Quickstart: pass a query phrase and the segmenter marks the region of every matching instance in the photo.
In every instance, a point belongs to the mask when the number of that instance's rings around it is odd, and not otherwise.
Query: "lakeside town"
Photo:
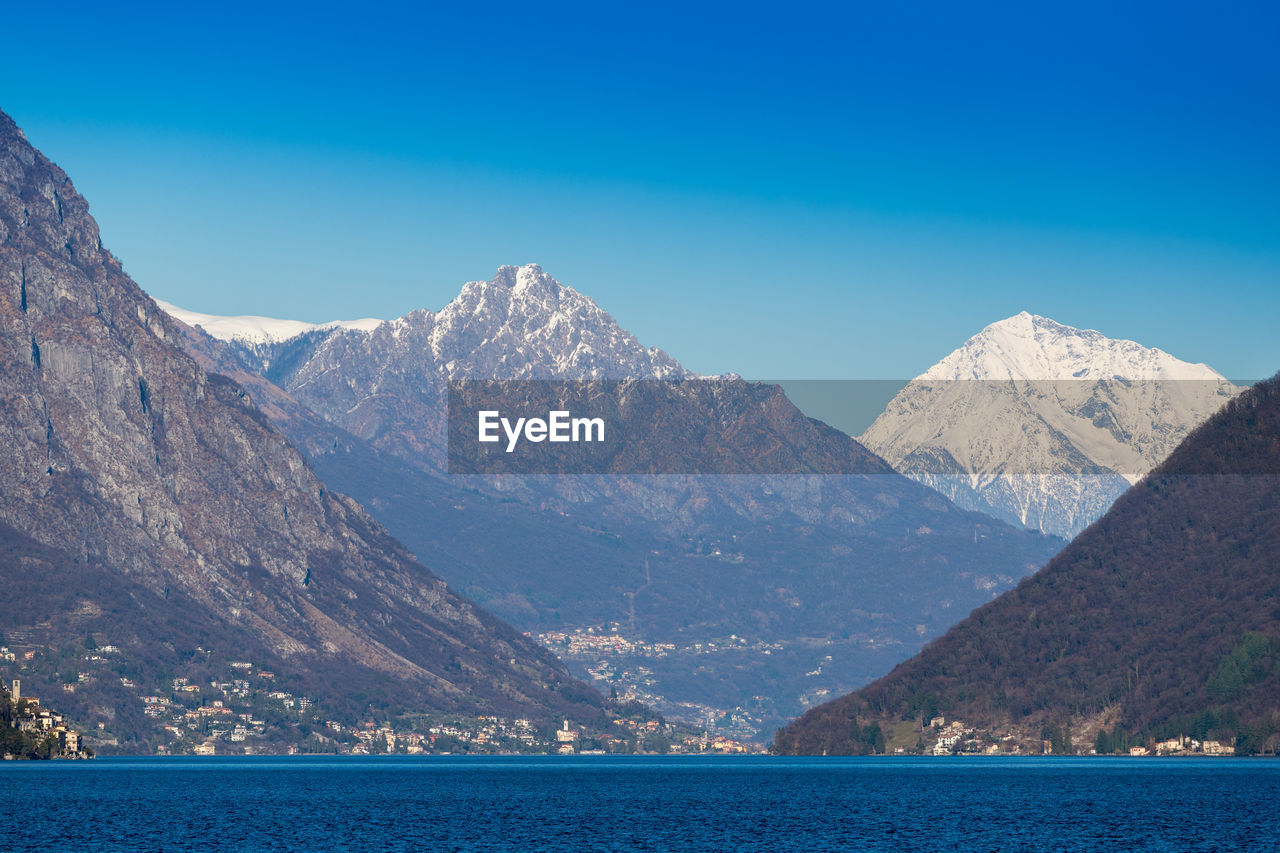
[[[34,697],[23,695],[17,717],[24,730],[53,730],[59,742],[48,757],[73,757],[94,746],[99,753],[178,755],[331,754],[342,755],[417,754],[739,754],[764,751],[761,746],[663,719],[642,703],[612,695],[602,726],[590,729],[567,720],[545,721],[489,715],[404,713],[391,718],[335,719],[323,713],[313,698],[285,686],[277,673],[249,660],[217,661],[217,655],[202,647],[193,651],[213,677],[176,676],[148,685],[140,674],[120,675],[120,671],[133,671],[128,650],[115,643],[99,642],[90,635],[72,660],[46,657],[46,649],[36,643],[15,648],[0,645],[0,666],[14,670],[13,693],[19,695],[22,674],[69,673],[57,687],[66,701],[73,703],[89,688],[109,687],[120,703],[115,708],[92,702],[89,712],[99,719],[83,721],[89,733],[83,736],[67,725],[62,715],[45,710]],[[123,740],[116,722],[140,715],[154,732],[152,740]]]
[[[1125,755],[1131,757],[1199,756],[1212,757],[1233,756],[1236,751],[1234,745],[1211,739],[1197,739],[1184,734],[1166,738],[1137,737],[1132,744],[1115,729],[1110,732],[1096,721],[1082,724],[1075,733],[1060,727],[1044,726],[1038,732],[1012,726],[996,731],[983,730],[959,720],[937,715],[926,721],[904,721],[883,730],[876,722],[860,728],[865,742],[877,753],[893,755],[959,756],[1030,756],[1063,755],[1086,756]]]
[[[334,754],[345,755],[542,754],[577,755],[634,754],[758,754],[767,751],[761,744],[727,735],[722,729],[746,723],[729,713],[707,708],[705,729],[667,721],[647,707],[640,691],[611,689],[609,722],[606,729],[591,731],[566,719],[550,723],[492,715],[404,714],[392,719],[335,720],[323,717],[312,698],[280,687],[276,674],[248,660],[228,660],[221,666],[227,677],[204,681],[180,675],[144,691],[133,678],[111,674],[145,718],[153,723],[162,738],[146,751],[156,755]],[[1172,737],[1124,739],[1098,724],[1086,724],[1074,733],[1048,726],[1036,733],[1012,727],[1001,731],[983,731],[959,719],[939,716],[887,725],[856,726],[872,754],[945,756],[962,755],[1028,755],[1229,756],[1236,752],[1233,744],[1181,734]],[[2,683],[4,723],[21,738],[3,752],[4,757],[88,758],[101,751],[133,753],[102,720],[84,734],[64,715],[24,689],[20,676]],[[583,631],[542,633],[537,639],[567,655],[659,657],[677,652],[674,644],[634,642],[612,632]],[[127,656],[118,645],[88,641],[79,659],[88,669],[60,686],[66,698],[83,686],[109,675],[108,661]],[[39,648],[13,649],[0,645],[0,666],[38,670]]]
[[[697,702],[671,699],[661,691],[653,669],[645,663],[682,655],[708,657],[752,651],[766,656],[781,651],[783,644],[760,641],[752,642],[733,633],[725,638],[679,645],[669,642],[652,642],[625,636],[616,622],[610,626],[592,626],[527,634],[567,663],[603,691],[614,691],[624,701],[642,703],[674,719],[722,737],[760,746],[761,737],[765,732],[765,719],[759,708],[719,707]],[[824,697],[830,690],[818,688],[814,691],[816,699]]]
[[[625,630],[623,623],[613,622],[606,625],[590,625],[527,634],[566,663],[572,671],[604,692],[616,691],[623,699],[648,705],[666,717],[720,735],[757,744],[766,744],[777,726],[853,687],[849,674],[831,675],[838,655],[848,655],[852,648],[880,653],[899,644],[890,638],[869,634],[854,635],[837,643],[826,637],[805,638],[789,642],[750,639],[736,634],[683,643],[644,640]],[[777,695],[753,695],[717,704],[676,698],[668,693],[700,693],[689,689],[690,683],[704,677],[730,679],[743,667],[756,668],[783,658],[808,661],[802,679],[792,681],[794,705],[781,707]],[[776,670],[779,679],[787,678],[784,666]]]
[[[95,757],[93,750],[83,743],[81,733],[67,723],[62,714],[43,706],[39,697],[24,695],[20,679],[12,679],[9,690],[0,685],[0,723],[7,731],[0,733],[0,755],[5,761],[20,758],[59,758],[78,759]]]

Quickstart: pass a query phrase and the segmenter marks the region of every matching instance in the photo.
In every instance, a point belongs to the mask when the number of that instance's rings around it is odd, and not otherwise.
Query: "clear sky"
[[[1037,3],[535,4],[277,4],[272,7],[72,2],[7,8],[0,103],[38,147],[68,171],[99,221],[104,242],[152,295],[196,311],[326,320],[440,308],[467,280],[488,278],[499,264],[532,262],[595,299],[646,343],[664,348],[694,370],[779,378],[890,378],[914,376],[985,325],[1024,309],[1208,363],[1232,377],[1255,378],[1280,370],[1280,13],[1273,4]]]

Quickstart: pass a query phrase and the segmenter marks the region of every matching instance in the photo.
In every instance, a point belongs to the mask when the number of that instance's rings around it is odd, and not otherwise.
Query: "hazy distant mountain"
[[[672,645],[672,650],[624,656],[567,655],[577,668],[653,701],[666,713],[694,720],[727,712],[746,728],[768,728],[828,695],[870,680],[964,614],[1038,567],[1056,550],[1056,543],[958,509],[936,493],[897,474],[847,435],[804,417],[776,387],[730,382],[716,387],[713,413],[700,398],[701,381],[664,352],[643,345],[590,299],[530,265],[501,268],[490,282],[471,282],[440,312],[419,311],[368,331],[310,332],[282,344],[264,375],[350,440],[318,432],[305,417],[280,414],[278,422],[330,482],[354,495],[415,552],[428,553],[451,584],[524,629],[536,632],[618,631],[633,640]],[[448,382],[457,379],[588,379],[678,379],[645,385],[649,405],[662,407],[667,430],[625,448],[642,471],[644,460],[699,449],[672,445],[672,435],[696,435],[707,417],[734,425],[733,442],[750,475],[463,477],[444,473]],[[767,464],[782,455],[800,470],[839,470],[844,476],[777,476]]]
[[[1122,492],[1163,459],[1194,428],[1240,390],[1207,365],[1185,363],[1159,350],[1073,328],[1024,312],[986,328],[903,389],[860,439],[904,474],[933,487],[966,508],[982,510],[1002,519],[1070,538],[1099,516]]]
[[[784,753],[869,752],[879,730],[881,750],[930,748],[942,735],[929,719],[940,714],[980,751],[1017,742],[1039,753],[1043,737],[1055,751],[1117,751],[1183,736],[1202,742],[1210,739],[1246,752],[1280,750],[1280,571],[1280,380],[1279,376],[1245,391],[1197,429],[1163,462],[1036,575],[973,614],[886,677],[855,693],[815,709],[777,735],[776,747]]]
[[[401,708],[489,712],[498,709],[549,720],[564,714],[600,717],[600,698],[566,673],[553,657],[489,614],[453,593],[350,499],[326,488],[307,463],[231,378],[208,373],[183,351],[185,331],[134,284],[99,242],[97,225],[64,173],[30,146],[9,117],[0,112],[0,343],[1,439],[8,450],[0,461],[0,541],[10,558],[0,562],[0,586],[25,593],[5,596],[0,626],[8,637],[25,637],[35,654],[31,678],[70,683],[67,703],[115,716],[110,678],[78,684],[76,669],[87,633],[120,648],[118,666],[146,690],[191,668],[208,679],[213,661],[248,660],[277,672],[280,682],[336,714]],[[124,737],[146,737],[135,727],[115,734]],[[139,720],[141,705],[136,693],[128,701]]]

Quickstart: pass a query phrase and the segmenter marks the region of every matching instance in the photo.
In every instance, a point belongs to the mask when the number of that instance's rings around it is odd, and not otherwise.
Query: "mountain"
[[[335,334],[309,338],[310,355],[264,371],[267,378],[334,423],[423,468],[443,468],[448,382],[461,379],[544,380],[687,378],[693,376],[663,351],[645,347],[589,298],[551,278],[535,264],[500,268],[492,281],[467,283],[456,298],[438,312],[419,310],[366,333]]]
[[[1242,393],[1188,436],[1169,458],[1114,503],[1110,510],[1037,574],[974,613],[887,676],[861,690],[812,710],[779,733],[774,746],[781,753],[868,752],[880,731],[880,748],[927,749],[941,734],[928,723],[937,714],[982,750],[1014,743],[1039,753],[1043,738],[1057,751],[1114,751],[1182,738],[1217,742],[1247,752],[1280,748],[1280,493],[1280,375]]]
[[[0,396],[0,438],[9,450],[0,461],[0,534],[4,596],[0,622],[8,641],[29,651],[23,680],[72,697],[60,704],[135,749],[153,744],[159,728],[142,726],[142,701],[135,693],[181,678],[217,678],[231,660],[246,661],[277,678],[282,696],[292,690],[338,720],[355,721],[363,712],[443,712],[602,720],[601,697],[568,675],[555,658],[507,625],[452,591],[349,498],[330,490],[234,380],[205,370],[185,352],[188,331],[138,288],[101,244],[97,225],[66,175],[30,145],[11,119],[0,112]],[[111,672],[84,663],[86,634],[115,647]]]
[[[852,438],[801,414],[776,386],[697,376],[660,350],[645,346],[591,299],[532,265],[501,268],[489,282],[470,282],[440,312],[418,311],[370,330],[310,332],[280,344],[269,363],[241,361],[277,386],[250,390],[326,480],[357,498],[416,553],[432,553],[434,566],[465,594],[543,640],[584,676],[652,703],[666,715],[749,736],[766,730],[826,697],[870,681],[969,611],[1043,564],[1061,544],[958,509],[935,492],[901,477]],[[662,425],[624,441],[613,475],[463,475],[448,472],[449,385],[464,380],[595,380],[625,389],[628,404]],[[710,448],[737,466],[728,477],[697,466]],[[314,420],[269,400],[287,398],[325,421],[318,431]],[[728,425],[713,436],[708,425]]]
[[[1188,433],[1240,390],[1206,365],[1183,362],[1159,350],[1059,324],[1024,312],[989,326],[906,386],[860,439],[901,473],[932,487],[964,507],[982,511],[1010,522],[1069,538],[1100,516],[1129,486],[1166,457]]]

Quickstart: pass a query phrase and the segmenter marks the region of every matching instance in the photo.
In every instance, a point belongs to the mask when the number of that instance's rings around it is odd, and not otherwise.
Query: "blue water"
[[[1280,850],[1280,760],[976,759],[576,758],[300,758],[102,759],[92,762],[0,762],[0,851],[520,851],[935,851],[1256,851]]]

